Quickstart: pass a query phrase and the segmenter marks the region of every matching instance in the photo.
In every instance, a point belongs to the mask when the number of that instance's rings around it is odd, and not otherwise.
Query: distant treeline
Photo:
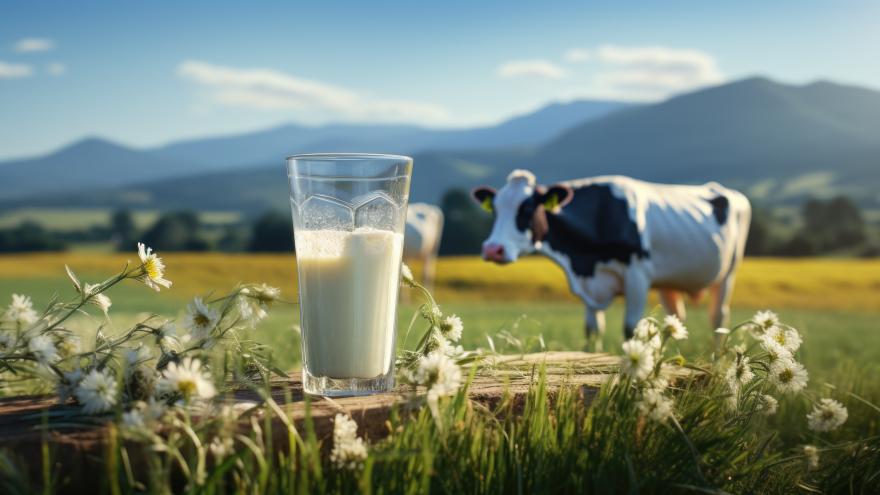
[[[118,250],[131,251],[139,240],[159,251],[290,252],[294,249],[290,212],[268,211],[256,217],[225,225],[204,224],[196,212],[188,211],[165,212],[147,229],[138,230],[131,212],[119,210],[113,213],[108,223],[74,231],[51,231],[31,221],[0,231],[0,252],[17,252],[62,250],[73,244],[90,243],[111,243]],[[841,196],[827,200],[813,199],[804,203],[795,217],[783,217],[773,210],[758,207],[754,209],[747,254],[754,256],[880,256],[880,229],[866,222],[861,211],[849,198]],[[445,216],[445,226],[440,251],[441,255],[473,255],[479,253],[482,241],[488,236],[492,222],[492,217],[474,204],[466,190],[452,189],[444,195],[440,204]]]

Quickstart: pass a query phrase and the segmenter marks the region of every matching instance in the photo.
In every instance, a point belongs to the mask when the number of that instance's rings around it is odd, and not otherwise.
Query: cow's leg
[[[681,321],[685,321],[686,313],[684,301],[681,292],[664,288],[660,293],[661,302],[667,314],[671,314],[677,316]]]
[[[650,288],[650,281],[645,273],[637,267],[632,267],[626,272],[624,289],[625,303],[624,326],[624,335],[626,339],[631,339],[636,326],[643,316]]]
[[[586,333],[587,343],[586,350],[589,352],[602,352],[603,348],[603,339],[605,328],[605,316],[604,311],[591,308],[588,306],[586,310]]]
[[[713,295],[710,310],[711,323],[714,329],[725,327],[729,324],[730,314],[730,301],[734,287],[735,275],[731,272],[714,287],[712,291]],[[716,350],[720,349],[722,335],[713,332],[715,339]]]

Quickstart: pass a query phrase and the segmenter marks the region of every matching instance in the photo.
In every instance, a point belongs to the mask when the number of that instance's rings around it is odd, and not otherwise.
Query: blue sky
[[[0,7],[0,159],[43,153],[82,137],[97,135],[142,148],[181,138],[249,131],[286,122],[402,122],[447,127],[492,123],[550,102],[582,98],[657,100],[675,93],[756,74],[799,85],[820,78],[879,88],[880,2],[791,1],[685,2],[513,2],[488,0],[483,2],[369,2],[58,2],[4,2]]]

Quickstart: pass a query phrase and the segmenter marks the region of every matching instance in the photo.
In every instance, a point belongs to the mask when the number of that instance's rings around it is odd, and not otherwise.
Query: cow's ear
[[[570,186],[563,184],[557,184],[548,188],[542,195],[542,202],[545,209],[552,212],[563,207],[569,203],[573,197],[573,192]]]
[[[473,189],[472,194],[473,199],[479,204],[482,209],[488,212],[493,212],[493,202],[496,192],[493,188],[484,186]]]

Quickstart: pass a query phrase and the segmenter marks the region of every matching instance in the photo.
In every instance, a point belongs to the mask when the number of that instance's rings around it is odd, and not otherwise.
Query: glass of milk
[[[396,310],[406,214],[413,160],[405,156],[370,154],[304,154],[287,157],[298,277],[302,336],[303,384],[305,392],[325,396],[362,395],[387,391],[393,388],[396,339]]]

